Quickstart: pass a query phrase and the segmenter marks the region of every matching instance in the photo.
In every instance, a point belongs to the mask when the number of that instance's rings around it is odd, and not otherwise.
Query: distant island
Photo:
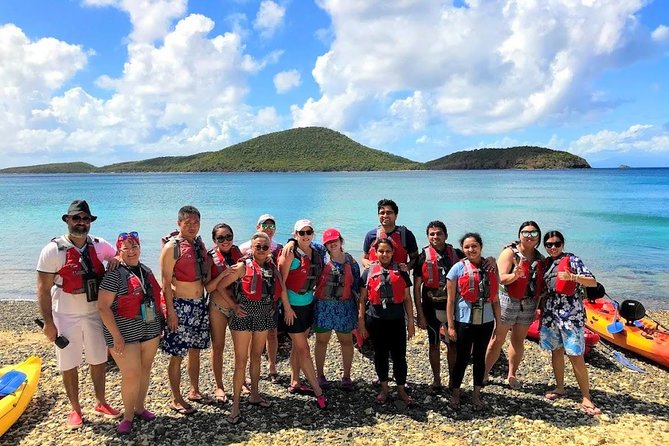
[[[0,169],[0,173],[94,173],[157,172],[212,172],[303,171],[366,171],[411,170],[480,169],[546,169],[591,168],[584,159],[565,152],[538,147],[515,147],[503,149],[485,149],[457,152],[429,162],[422,163],[367,147],[338,132],[323,127],[307,127],[287,130],[260,136],[215,152],[205,152],[187,156],[159,157],[140,161],[126,162],[99,167],[84,162],[68,163],[57,163]]]

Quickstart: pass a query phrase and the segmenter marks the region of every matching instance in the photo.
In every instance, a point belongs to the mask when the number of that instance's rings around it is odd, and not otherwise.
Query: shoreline
[[[535,444],[539,441],[550,444],[669,444],[669,372],[630,353],[624,355],[646,370],[646,374],[637,374],[621,367],[600,347],[587,359],[593,400],[604,412],[599,418],[589,418],[579,410],[580,394],[569,365],[566,371],[567,397],[551,402],[542,397],[553,381],[549,354],[540,350],[535,342],[527,341],[525,358],[518,373],[525,386],[519,391],[512,391],[504,382],[507,365],[503,356],[491,373],[492,383],[481,393],[488,406],[483,413],[471,412],[471,366],[465,378],[462,410],[456,413],[448,408],[448,391],[432,396],[429,391],[432,376],[428,366],[426,332],[418,329],[416,338],[408,343],[409,382],[416,407],[406,408],[398,403],[379,406],[374,403],[375,388],[370,382],[375,374],[368,348],[354,354],[352,377],[356,385],[355,392],[347,393],[339,389],[340,358],[336,340],[331,340],[326,361],[326,376],[335,382],[327,392],[330,407],[325,411],[318,411],[312,397],[287,394],[286,389],[289,380],[288,344],[282,343],[279,354],[280,383],[272,384],[266,379],[266,363],[262,365],[260,392],[273,402],[271,409],[262,409],[242,404],[242,423],[233,427],[225,422],[231,405],[195,405],[199,412],[186,418],[168,410],[169,392],[166,373],[168,357],[159,352],[155,359],[147,407],[159,416],[154,422],[136,422],[131,435],[121,438],[115,434],[116,420],[92,419],[90,415],[94,400],[86,365],[80,371],[80,394],[86,422],[81,430],[68,431],[63,423],[69,410],[60,376],[56,369],[53,349],[31,320],[39,314],[35,301],[0,301],[0,312],[5,315],[0,321],[0,365],[18,363],[33,354],[43,358],[42,376],[36,393],[26,411],[1,439],[6,445],[115,444],[270,444],[324,444],[333,445],[364,444]],[[107,398],[113,406],[120,407],[120,372],[110,361],[107,376]],[[213,383],[209,362],[209,350],[201,354],[201,390],[211,395]],[[229,394],[232,368],[232,343],[228,333],[224,358],[224,381]],[[654,311],[655,318],[667,325],[669,311]],[[445,352],[442,347],[442,378],[446,379]],[[183,366],[182,389],[189,383]]]

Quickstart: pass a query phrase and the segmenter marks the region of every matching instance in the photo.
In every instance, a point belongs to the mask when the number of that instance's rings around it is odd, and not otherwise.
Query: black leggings
[[[389,358],[392,357],[393,365],[393,374],[397,385],[403,385],[406,383],[407,371],[406,350],[407,344],[407,335],[405,321],[404,319],[390,320],[384,320],[367,317],[366,326],[373,344],[375,369],[378,377],[381,382],[387,382],[389,378]]]
[[[452,379],[453,388],[459,389],[462,383],[467,365],[473,355],[473,376],[474,386],[483,386],[483,381],[485,370],[485,359],[486,351],[494,329],[494,321],[480,325],[467,324],[469,323],[454,322],[457,336],[456,343],[457,356]]]

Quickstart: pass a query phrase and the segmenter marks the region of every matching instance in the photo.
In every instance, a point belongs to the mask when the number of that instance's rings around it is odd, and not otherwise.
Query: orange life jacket
[[[394,262],[389,269],[385,269],[380,263],[373,263],[369,268],[366,285],[369,302],[373,305],[378,305],[392,298],[392,303],[399,304],[404,303],[405,293],[407,285],[399,270],[399,266]]]
[[[127,294],[117,295],[117,315],[129,319],[141,319],[141,304],[146,301],[150,302],[154,308],[160,308],[161,302],[161,288],[155,277],[150,269],[144,265],[139,264],[141,274],[140,278],[125,265],[119,266],[119,271],[121,282],[127,282]]]
[[[304,294],[314,288],[323,269],[323,259],[320,252],[312,246],[312,253],[311,258],[296,248],[295,253],[296,257],[299,257],[300,264],[297,269],[290,270],[286,278],[286,288],[298,294]]]
[[[280,298],[282,290],[282,279],[279,270],[271,260],[266,263],[269,267],[264,270],[266,271],[270,270],[271,274],[272,285],[266,282],[266,278],[263,274],[263,270],[253,258],[248,258],[244,260],[245,266],[245,274],[241,280],[241,287],[238,287],[239,292],[243,293],[247,300],[257,302],[262,301],[264,297],[268,295],[268,291],[271,293],[270,297],[272,302],[276,302]],[[270,291],[268,287],[272,288]]]
[[[406,263],[408,254],[406,248],[406,226],[396,226],[395,230],[391,233],[390,237],[394,243],[393,262],[400,264],[402,263]],[[373,243],[368,252],[368,259],[373,262],[377,261],[378,259]],[[388,236],[381,226],[378,226],[376,235],[377,239],[382,238],[387,238]]]
[[[462,298],[469,303],[474,303],[480,299],[489,302],[493,302],[497,300],[498,286],[498,280],[496,274],[492,272],[485,271],[474,265],[467,259],[461,260],[465,269],[465,273],[458,278],[458,285]]]
[[[544,286],[544,277],[543,279],[544,266],[543,262],[544,256],[535,249],[535,261],[530,264],[520,252],[518,246],[518,242],[514,242],[504,247],[512,250],[515,258],[519,259],[519,263],[525,277],[519,277],[513,282],[503,286],[506,293],[509,297],[516,299],[534,298],[538,300],[543,292]]]
[[[314,294],[317,299],[327,299],[335,297],[343,301],[352,298],[353,275],[352,270],[352,265],[355,261],[347,252],[345,255],[345,261],[343,265],[343,276],[332,260],[326,264],[319,278]]]
[[[61,236],[51,240],[57,245],[59,251],[65,250],[65,263],[58,272],[62,279],[62,285],[58,285],[64,292],[72,294],[80,294],[85,293],[83,277],[101,279],[105,272],[104,266],[98,257],[94,245],[99,239],[87,238],[85,249],[86,254],[82,256],[81,251],[65,237]]]

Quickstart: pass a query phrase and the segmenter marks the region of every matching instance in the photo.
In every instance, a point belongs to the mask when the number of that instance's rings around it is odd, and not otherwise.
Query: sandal
[[[520,390],[522,387],[522,383],[515,377],[509,377],[507,380],[510,388],[513,390]]]
[[[234,425],[238,424],[241,420],[241,414],[236,414],[238,415],[229,415],[226,419],[227,423]]]
[[[580,409],[587,415],[593,417],[597,416],[602,414],[602,411],[594,405],[592,406],[587,405],[583,403],[580,405]]]
[[[310,387],[304,384],[301,384],[297,385],[292,385],[288,386],[287,391],[292,394],[310,395],[314,395],[314,390]]]
[[[388,395],[389,394],[381,392],[376,396],[375,400],[378,405],[384,405],[387,403]]]
[[[184,406],[179,404],[180,405],[174,404],[170,404],[170,409],[182,415],[189,415],[193,414],[198,411],[197,410],[191,406],[189,407]]]
[[[255,401],[248,400],[248,404],[253,406],[257,406],[261,408],[267,408],[271,407],[272,403],[271,401],[268,401],[264,399],[259,399],[261,400]]]
[[[556,391],[550,391],[545,394],[545,398],[551,401],[552,401],[565,397],[565,393],[561,393]]]

